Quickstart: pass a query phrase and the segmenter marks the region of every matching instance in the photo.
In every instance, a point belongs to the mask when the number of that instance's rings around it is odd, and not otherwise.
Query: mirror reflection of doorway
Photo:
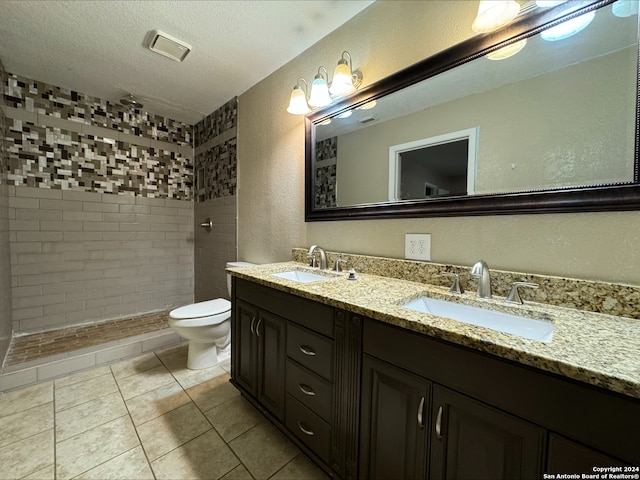
[[[404,200],[421,199],[451,195],[465,195],[474,193],[477,128],[465,130],[398,145],[391,146],[389,158],[389,200]]]

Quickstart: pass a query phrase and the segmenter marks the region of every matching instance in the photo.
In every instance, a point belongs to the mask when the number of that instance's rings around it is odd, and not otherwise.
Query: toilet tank
[[[255,264],[247,262],[227,262],[225,267],[238,267],[251,266],[255,265]],[[230,297],[231,295],[231,275],[227,273],[227,281],[228,293]]]

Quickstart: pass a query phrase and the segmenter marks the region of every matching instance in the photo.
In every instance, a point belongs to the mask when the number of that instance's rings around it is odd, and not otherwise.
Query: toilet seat
[[[229,300],[221,298],[216,299],[197,303],[185,306],[172,310],[169,314],[170,318],[176,320],[181,320],[186,321],[193,320],[192,325],[195,326],[202,322],[197,321],[207,318],[207,323],[213,325],[221,322],[230,317],[231,304]]]

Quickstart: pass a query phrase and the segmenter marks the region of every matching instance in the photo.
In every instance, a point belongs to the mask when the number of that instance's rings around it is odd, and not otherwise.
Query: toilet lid
[[[220,314],[227,312],[231,309],[231,304],[228,300],[221,298],[197,303],[178,308],[170,312],[170,317],[176,319],[197,318]]]

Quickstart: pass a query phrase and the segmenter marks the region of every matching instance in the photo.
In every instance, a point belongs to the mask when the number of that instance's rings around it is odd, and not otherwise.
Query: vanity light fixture
[[[307,83],[303,78],[299,77],[298,81],[294,87],[290,97],[290,102],[286,112],[293,114],[298,115],[302,115],[312,112],[307,102],[306,93],[301,86],[300,81],[304,83],[306,89]]]
[[[472,24],[472,30],[479,33],[484,33],[493,31],[507,24],[517,16],[520,11],[520,5],[514,0],[481,0],[479,4],[477,15]]]
[[[353,70],[351,56],[347,51],[343,51],[340,59],[334,73],[333,81],[329,82],[328,70],[323,66],[319,67],[310,88],[308,101],[307,96],[308,85],[304,78],[299,78],[291,93],[289,105],[287,111],[292,114],[301,115],[310,113],[312,108],[317,108],[327,106],[331,104],[335,98],[348,95],[353,92],[362,84],[363,76],[359,70]],[[371,101],[372,105],[368,107],[363,106],[362,108],[371,108],[375,105],[375,101]],[[300,82],[301,80],[307,88],[304,91]]]
[[[489,60],[502,60],[513,56],[522,50],[525,46],[527,42],[527,38],[501,48],[497,50],[486,55]]]
[[[311,90],[308,103],[312,108],[330,105],[332,101],[329,91],[328,83],[325,77],[320,70],[324,70],[328,78],[328,73],[325,67],[321,66],[318,70],[318,72],[315,76],[311,86]]]
[[[352,66],[352,61],[351,56],[347,51],[343,51],[341,57],[335,69],[332,83],[329,91],[333,97],[345,96],[351,94],[359,87],[362,82],[362,73],[358,71],[354,72]],[[345,58],[345,54],[349,59],[348,63]]]
[[[613,4],[612,8],[612,12],[615,16],[623,18],[638,14],[639,4],[638,0],[618,0]]]
[[[547,41],[556,41],[568,38],[578,33],[588,26],[595,17],[595,11],[591,11],[572,19],[568,20],[541,32],[541,38]]]

